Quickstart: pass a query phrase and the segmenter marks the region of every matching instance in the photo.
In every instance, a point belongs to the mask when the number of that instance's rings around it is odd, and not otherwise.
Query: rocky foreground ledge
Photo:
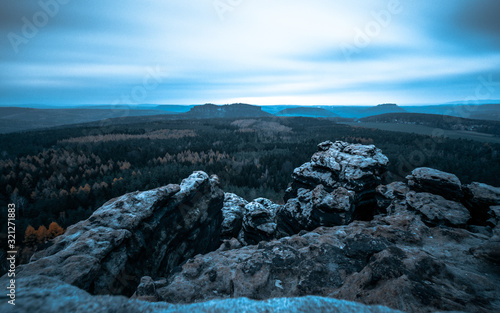
[[[383,185],[382,178],[389,161],[377,147],[341,142],[323,142],[309,162],[294,170],[292,183],[286,194],[284,206],[263,198],[248,202],[234,194],[224,193],[219,187],[217,178],[197,171],[180,183],[148,191],[131,193],[107,202],[88,219],[71,226],[64,235],[54,239],[51,246],[35,254],[30,263],[19,267],[16,280],[18,286],[15,312],[22,312],[44,307],[44,311],[99,312],[119,311],[124,312],[385,312],[428,312],[441,311],[500,312],[500,189],[480,183],[463,185],[455,175],[428,168],[417,168],[404,181]],[[0,311],[12,310],[5,295],[0,295]],[[8,280],[5,275],[0,281],[3,285]]]

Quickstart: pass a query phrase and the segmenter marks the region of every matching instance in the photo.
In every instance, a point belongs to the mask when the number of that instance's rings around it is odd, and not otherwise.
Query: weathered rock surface
[[[485,224],[487,220],[491,218],[490,211],[490,206],[496,206],[500,205],[500,188],[491,186],[483,183],[474,182],[470,184],[465,186],[464,185],[465,195],[464,203],[469,209],[473,219],[475,223],[480,224]]]
[[[408,186],[413,190],[420,192],[426,192],[439,195],[449,200],[461,200],[463,197],[463,193],[460,180],[455,175],[430,168],[422,167],[413,170],[411,174],[406,177],[408,181]]]
[[[409,187],[405,183],[401,182],[394,182],[387,185],[379,185],[376,189],[376,193],[375,197],[377,202],[377,213],[388,214],[392,214],[406,208],[406,195],[409,191]]]
[[[241,231],[238,238],[243,245],[256,244],[262,241],[267,241],[272,239],[275,237],[276,227],[276,213],[281,207],[281,205],[275,204],[271,200],[263,198],[258,198],[245,205],[244,209],[244,213]]]
[[[327,225],[331,226],[336,225],[345,225],[352,221],[354,210],[354,203],[355,192],[339,187],[331,192],[327,192],[322,184],[311,190],[300,188],[297,193],[297,197],[289,199],[283,208],[280,209],[278,221],[279,227],[277,237],[282,237],[300,232],[302,230],[312,230],[320,226]]]
[[[461,203],[448,200],[440,196],[424,192],[418,193],[411,191],[406,194],[406,200],[409,207],[421,214],[424,221],[425,222],[432,225],[445,225],[453,227],[465,227],[470,218],[470,213]]]
[[[248,204],[248,201],[232,193],[225,193],[224,197],[224,201],[222,210],[223,220],[221,226],[221,238],[228,239],[237,237],[240,231],[242,226],[243,216],[245,212],[245,205]]]
[[[222,218],[221,210],[224,194],[219,188],[215,177],[211,178],[204,172],[195,172],[179,185],[171,185],[144,192],[134,192],[109,201],[93,213],[91,217],[68,228],[65,234],[56,238],[51,246],[33,256],[31,262],[18,268],[17,276],[22,277],[40,274],[56,278],[95,294],[132,294],[137,286],[141,277],[147,275],[155,277],[168,275],[173,269],[189,257],[214,250],[220,245],[219,235]]]
[[[328,141],[318,144],[318,151],[312,157],[310,161],[295,169],[292,176],[294,180],[291,187],[287,191],[285,198],[287,203],[278,213],[278,236],[290,235],[296,233],[301,229],[310,230],[315,227],[322,226],[331,226],[349,223],[353,218],[362,219],[369,219],[374,215],[375,187],[381,183],[381,175],[387,170],[388,158],[382,154],[381,150],[372,145],[350,144],[339,141],[334,143]],[[304,203],[308,198],[316,200],[315,205]],[[322,190],[317,190],[318,186],[322,186]],[[320,206],[316,202],[323,202]],[[315,219],[308,222],[311,217]],[[311,194],[307,194],[310,190]]]
[[[313,231],[251,246],[199,255],[184,264],[181,271],[169,279],[169,284],[156,289],[155,296],[161,300],[173,303],[184,303],[236,297],[248,297],[254,299],[316,295],[347,299],[369,304],[381,304],[408,312],[427,312],[452,310],[471,312],[493,312],[500,309],[500,276],[495,266],[485,264],[484,252],[478,248],[476,255],[470,250],[489,242],[488,236],[471,233],[464,229],[445,227],[428,227],[421,220],[421,216],[415,212],[405,211],[388,216],[380,215],[370,222],[356,220],[347,226],[321,227]]]
[[[484,243],[477,247],[472,248],[471,250],[476,257],[482,258],[488,261],[496,263],[500,265],[500,228],[498,225],[494,230],[494,235]]]
[[[292,176],[297,189],[301,187],[308,189],[312,189],[317,185],[321,184],[327,189],[332,190],[339,187],[343,187],[351,190],[360,192],[375,188],[380,182],[380,177],[386,170],[388,159],[381,150],[372,145],[351,144],[339,141],[333,143],[329,140],[318,145],[318,151],[312,156],[311,161],[295,169]]]
[[[43,276],[24,277],[17,280],[18,295],[14,306],[7,303],[8,298],[5,293],[0,293],[0,312],[32,312],[41,311],[45,312],[100,313],[118,312],[123,313],[149,312],[168,313],[204,313],[208,312],[215,313],[238,313],[242,312],[269,313],[279,312],[302,313],[308,312],[329,313],[393,313],[401,312],[381,306],[369,306],[354,302],[314,296],[295,298],[280,298],[263,301],[257,301],[244,298],[220,300],[184,305],[174,305],[166,303],[153,303],[128,299],[122,296],[93,296],[83,290],[50,277]],[[0,279],[3,287],[5,281]]]

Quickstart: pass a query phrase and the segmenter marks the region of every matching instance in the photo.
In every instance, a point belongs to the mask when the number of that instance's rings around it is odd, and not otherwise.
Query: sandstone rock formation
[[[224,197],[224,201],[222,210],[223,220],[221,226],[221,238],[225,239],[236,238],[240,231],[242,226],[243,216],[245,212],[245,206],[248,202],[242,198],[232,193],[225,193]]]
[[[373,145],[349,144],[345,142],[338,141],[334,143],[328,141],[318,144],[318,151],[312,156],[311,161],[306,163],[295,169],[292,176],[294,180],[285,197],[287,204],[277,213],[278,223],[278,236],[284,236],[294,234],[301,230],[311,230],[320,226],[330,226],[348,224],[353,218],[360,219],[370,219],[374,213],[374,199],[375,189],[381,182],[381,176],[386,170],[388,159],[382,152]]]
[[[147,311],[176,312],[239,312],[243,306],[252,312],[394,312],[387,308],[361,305],[381,305],[408,312],[461,311],[470,312],[500,312],[500,188],[478,183],[463,185],[455,175],[427,168],[414,169],[405,182],[381,183],[388,160],[376,147],[328,141],[320,144],[311,161],[296,169],[283,206],[261,197],[249,202],[233,194],[223,193],[218,186],[218,179],[197,171],[179,185],[170,185],[149,191],[131,193],[107,202],[88,219],[72,226],[48,248],[35,254],[31,262],[18,268],[19,303],[21,310],[36,307],[49,307],[56,311],[61,309],[79,312],[112,310],[123,312]],[[93,295],[89,294],[122,294],[132,298]],[[7,296],[0,295],[2,313]],[[1,284],[8,282],[5,276],[0,279]]]
[[[282,206],[274,203],[270,200],[263,198],[258,198],[245,205],[242,226],[238,239],[245,245],[252,244],[256,244],[262,241],[272,240],[275,236],[276,228],[276,213]]]
[[[418,212],[422,215],[422,219],[428,224],[435,225],[445,225],[453,227],[465,227],[470,218],[470,212],[460,203],[448,200],[438,195],[423,192],[421,193],[417,193],[413,191],[409,191],[406,196],[408,207]]]
[[[500,188],[491,186],[482,183],[474,182],[470,184],[465,186],[464,185],[465,195],[464,204],[468,207],[471,213],[473,219],[475,223],[480,224],[486,224],[486,221],[493,217],[494,212],[489,212],[492,210],[491,207],[500,205]]]
[[[319,184],[312,191],[301,187],[297,192],[297,197],[289,199],[285,205],[279,212],[279,222],[278,237],[282,237],[300,232],[302,230],[312,230],[323,225],[329,226],[338,225],[345,225],[352,221],[354,210],[354,203],[355,191],[350,191],[343,187],[338,187],[330,193],[326,191],[324,186]]]
[[[238,297],[247,297],[255,299],[266,299],[270,297],[291,297],[309,295],[317,295],[351,300],[369,304],[381,304],[408,312],[427,312],[453,310],[471,312],[492,312],[500,307],[496,300],[500,292],[500,278],[495,266],[484,264],[485,259],[497,256],[498,250],[494,251],[486,236],[458,228],[425,226],[419,214],[410,211],[391,215],[380,215],[371,221],[356,221],[344,226],[322,227],[302,234],[232,250],[218,251],[195,257],[183,265],[182,270],[171,278],[169,284],[157,289],[155,295],[158,299],[173,303],[184,303]]]
[[[318,145],[318,151],[312,156],[311,161],[295,169],[292,175],[294,180],[292,188],[288,193],[293,195],[300,187],[313,190],[315,186],[322,184],[326,189],[331,190],[341,187],[362,193],[375,188],[381,181],[380,177],[386,170],[388,159],[381,150],[372,145],[351,144],[340,141],[333,143],[329,140]]]
[[[132,294],[142,276],[166,276],[177,266],[187,258],[216,249],[220,244],[219,236],[222,217],[221,210],[224,195],[217,185],[215,177],[211,178],[203,172],[195,172],[179,185],[171,185],[144,192],[134,192],[109,201],[100,208],[88,219],[71,226],[64,235],[57,237],[51,246],[35,254],[31,262],[18,268],[18,276],[24,277],[38,274],[57,278],[94,294]]]

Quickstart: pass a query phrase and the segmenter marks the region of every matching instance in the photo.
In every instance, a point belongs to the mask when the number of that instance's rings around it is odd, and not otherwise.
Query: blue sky
[[[34,1],[2,0],[0,12],[0,105],[33,104],[186,104],[243,102],[261,105],[280,104],[321,105],[373,105],[390,102],[404,105],[438,103],[460,100],[499,99],[500,92],[500,0],[443,0],[439,1],[381,0],[358,0],[342,1],[320,0],[119,0],[46,0]]]

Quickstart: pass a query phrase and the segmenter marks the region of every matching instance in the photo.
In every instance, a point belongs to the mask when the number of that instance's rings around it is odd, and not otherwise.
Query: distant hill
[[[363,111],[363,114],[367,116],[377,115],[381,114],[392,113],[402,113],[407,111],[396,104],[391,103],[387,103],[385,104],[380,104],[376,106],[372,107],[369,108]]]
[[[262,111],[261,107],[257,106],[240,103],[233,104],[225,105],[220,105],[208,104],[197,106],[192,107],[190,111],[179,115],[185,118],[193,118],[197,119],[210,118],[229,118],[246,117],[248,118],[265,117],[273,116],[266,112]]]
[[[474,105],[472,104],[467,105],[465,104],[441,105],[419,106],[411,106],[405,107],[407,112],[446,115],[471,119],[490,120],[500,121],[500,103],[491,103],[489,104]]]
[[[477,110],[474,110],[475,107],[468,107],[469,118],[478,119],[491,120],[500,121],[500,103],[496,103],[498,104],[489,104],[479,105]]]
[[[51,127],[97,121],[112,118],[138,116],[147,116],[160,114],[167,114],[168,112],[156,110],[103,109],[48,109],[21,108],[17,107],[0,107],[0,133],[5,133]]]
[[[406,110],[396,104],[391,103],[388,103],[370,107],[364,106],[325,106],[321,108],[323,108],[338,115],[338,116],[348,118],[361,118],[374,115],[378,115],[388,113],[395,113],[406,112]]]
[[[328,110],[322,108],[312,107],[295,107],[293,108],[288,108],[280,111],[275,114],[277,116],[292,116],[315,117],[325,117],[323,118],[332,117],[338,117],[338,115]]]
[[[130,110],[143,110],[141,111],[148,110],[146,111],[154,110],[158,110],[157,114],[166,114],[183,113],[188,111],[195,105],[183,105],[169,104],[165,105],[149,104],[135,104],[131,105],[121,104],[101,104],[97,105],[84,105],[73,108],[79,109],[102,109],[115,110],[119,109]],[[74,107],[67,107],[72,108]]]
[[[379,115],[371,116],[359,119],[360,122],[408,124],[421,125],[443,129],[465,131],[470,131],[500,136],[500,122],[496,121],[486,120],[469,119],[451,116],[434,114],[412,113],[388,113]]]

